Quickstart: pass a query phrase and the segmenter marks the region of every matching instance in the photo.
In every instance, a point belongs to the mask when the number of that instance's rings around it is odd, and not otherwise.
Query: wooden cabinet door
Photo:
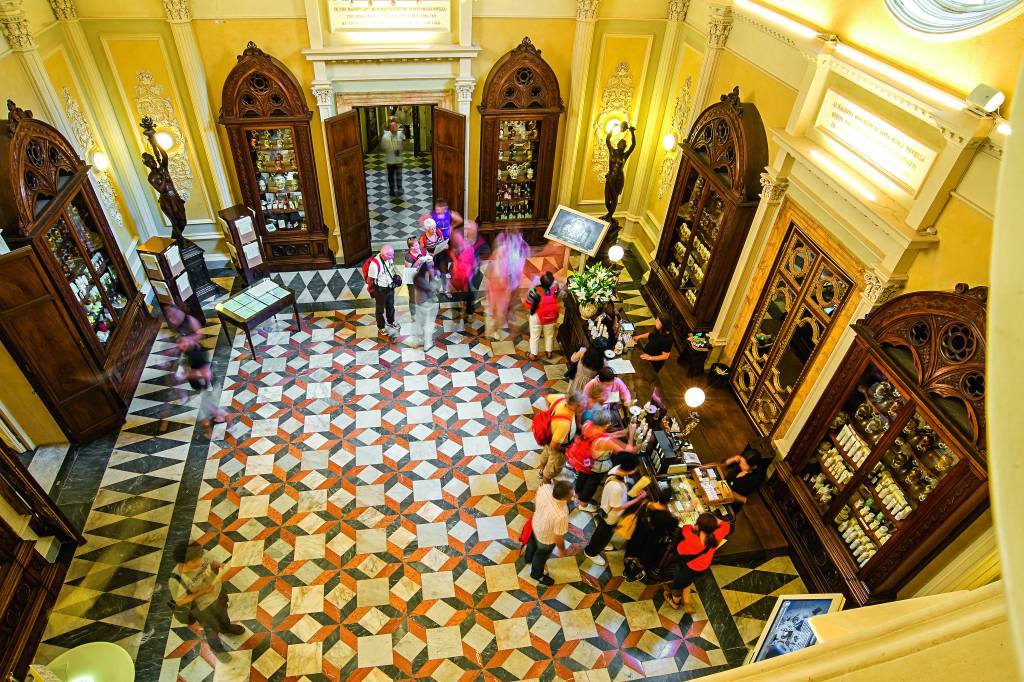
[[[370,225],[360,132],[358,111],[352,110],[324,120],[339,227],[340,240],[343,253],[343,262],[347,265],[355,265],[370,255],[371,247]]]
[[[0,257],[0,336],[69,438],[77,442],[88,442],[123,422],[122,406],[109,388],[102,374],[81,339],[79,330],[68,315],[36,255],[29,246]]]
[[[433,197],[435,201],[439,198],[446,200],[451,210],[457,211],[465,217],[466,212],[465,197],[465,175],[466,153],[465,145],[466,119],[464,115],[437,107],[433,107],[433,148],[432,163]]]

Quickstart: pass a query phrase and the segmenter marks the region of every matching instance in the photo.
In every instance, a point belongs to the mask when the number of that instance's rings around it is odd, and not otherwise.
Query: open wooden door
[[[352,110],[327,119],[324,121],[342,251],[344,265],[355,265],[369,256],[371,249],[370,225],[358,112]]]
[[[465,143],[466,119],[464,115],[437,107],[433,107],[433,151],[432,162],[433,196],[435,201],[439,198],[446,200],[450,208],[466,217],[465,188],[465,175],[466,153]]]

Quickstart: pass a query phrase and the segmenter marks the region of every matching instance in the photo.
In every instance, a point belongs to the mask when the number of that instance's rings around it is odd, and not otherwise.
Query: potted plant
[[[614,272],[599,262],[596,262],[580,271],[569,274],[567,280],[567,290],[578,300],[581,317],[588,319],[598,312],[598,304],[613,300],[614,290],[617,278]]]

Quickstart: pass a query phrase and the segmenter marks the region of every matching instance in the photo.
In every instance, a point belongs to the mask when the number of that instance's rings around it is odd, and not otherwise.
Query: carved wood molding
[[[434,104],[450,110],[453,106],[452,90],[404,90],[400,92],[360,92],[356,93],[342,92],[334,93],[336,111],[342,113],[359,106],[372,106]]]
[[[254,42],[250,41],[224,83],[220,116],[221,123],[231,120],[251,118],[296,117],[309,119],[312,114],[307,105],[300,83],[283,63],[262,51]]]
[[[550,111],[562,112],[563,108],[558,81],[552,69],[542,57],[541,52],[528,37],[524,37],[518,46],[501,57],[490,70],[483,87],[483,93],[479,110],[484,111],[531,109],[540,113]]]

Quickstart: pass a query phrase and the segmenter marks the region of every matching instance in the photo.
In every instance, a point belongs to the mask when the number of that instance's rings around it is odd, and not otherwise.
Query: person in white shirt
[[[563,557],[569,552],[564,538],[568,528],[568,501],[572,494],[572,487],[565,481],[558,480],[551,483],[543,484],[537,490],[534,503],[535,509],[531,524],[532,532],[526,545],[523,557],[531,566],[531,577],[539,583],[547,586],[554,585],[554,580],[544,572],[545,564],[557,545]]]
[[[634,474],[638,470],[639,462],[637,455],[631,452],[620,452],[612,458],[616,465],[606,476],[600,504],[601,513],[597,519],[597,525],[584,551],[587,558],[597,565],[606,565],[606,560],[602,554],[612,537],[615,528],[625,511],[648,497],[646,491],[633,498],[628,497],[628,487],[625,481],[626,477]]]
[[[372,258],[366,272],[368,282],[373,284],[373,296],[375,300],[375,309],[376,321],[379,335],[393,338],[398,335],[399,328],[395,321],[395,312],[394,301],[396,282],[396,273],[393,261],[394,255],[394,249],[390,245],[386,245],[381,248],[379,253]]]
[[[389,129],[382,134],[379,144],[380,148],[384,153],[385,162],[387,167],[389,194],[394,197],[400,196],[403,192],[402,179],[402,170],[403,150],[405,135],[399,128],[397,120],[392,118],[389,124]]]

